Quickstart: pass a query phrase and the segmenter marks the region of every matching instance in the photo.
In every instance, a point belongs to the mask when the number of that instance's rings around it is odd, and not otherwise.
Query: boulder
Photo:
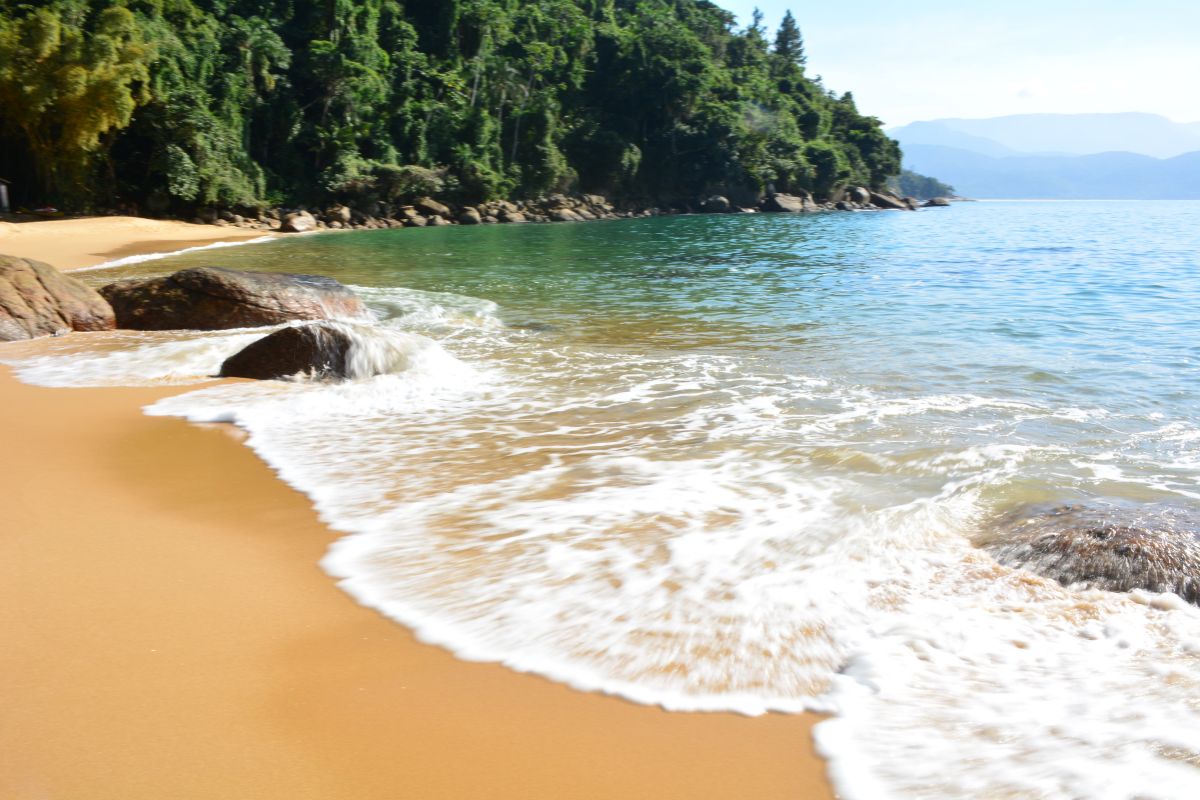
[[[927,200],[922,206],[928,208],[937,207],[946,207],[951,205],[949,198],[939,197]]]
[[[437,201],[427,197],[423,197],[414,202],[413,206],[419,212],[427,216],[438,216],[448,218],[451,216],[451,210],[443,204]]]
[[[815,209],[815,205],[807,194],[801,196],[785,194],[773,194],[763,200],[761,206],[763,211],[775,213],[797,213],[809,211]]]
[[[571,209],[563,207],[551,209],[548,215],[551,220],[560,222],[577,221],[582,221],[582,218],[576,212]]]
[[[350,208],[344,205],[336,205],[329,208],[326,212],[325,217],[325,221],[331,225],[335,222],[339,222],[344,225],[352,221],[353,212]]]
[[[503,223],[522,223],[526,222],[526,217],[521,212],[517,211],[502,210],[498,216],[498,220]]]
[[[289,213],[283,218],[280,230],[284,232],[301,233],[313,230],[317,227],[317,221],[308,211],[298,211]]]
[[[451,224],[449,220],[443,217],[435,215],[427,217],[427,226],[438,226],[449,225]]]
[[[885,192],[875,192],[873,190],[870,194],[870,203],[879,209],[898,210],[910,210],[909,206],[900,198]]]
[[[115,327],[113,310],[101,295],[77,279],[64,274],[44,262],[0,254],[0,341],[22,340],[71,331],[89,331],[110,330]]]
[[[422,227],[426,226],[428,222],[427,218],[416,213],[415,215],[405,218],[404,223],[405,227]]]
[[[191,329],[212,330],[273,325],[295,320],[311,320],[364,317],[367,312],[360,299],[345,286],[328,277],[309,275],[245,272],[216,267],[201,267],[180,271],[168,276],[146,279],[128,279],[104,286],[99,292],[113,307],[118,328],[145,330]]]
[[[871,192],[866,188],[859,186],[846,188],[844,199],[858,205],[867,205],[871,200]]]
[[[237,377],[261,380],[282,379],[302,375],[309,377],[343,379],[348,377],[349,352],[353,341],[342,327],[321,323],[315,324],[283,328],[255,341],[223,362],[219,373],[219,377]]]
[[[470,206],[462,208],[458,216],[458,220],[460,224],[469,225],[476,225],[481,223],[482,219],[478,210]]]
[[[1004,565],[1026,569],[1070,587],[1126,592],[1137,589],[1178,595],[1190,603],[1200,604],[1200,517],[1194,511],[1158,506],[1094,506],[1066,505],[1055,507],[1026,506],[998,519],[977,543]]]
[[[726,197],[718,195],[714,195],[707,198],[702,205],[703,210],[708,213],[728,213],[731,209],[731,203]]]

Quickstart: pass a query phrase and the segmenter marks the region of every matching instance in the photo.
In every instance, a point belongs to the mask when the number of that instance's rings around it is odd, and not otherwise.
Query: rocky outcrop
[[[818,210],[810,195],[805,193],[801,195],[783,194],[773,194],[766,197],[760,205],[762,211],[772,213],[798,213]]]
[[[911,210],[910,205],[900,198],[890,193],[873,191],[870,194],[870,203],[877,208],[891,210]]]
[[[343,328],[322,323],[284,328],[257,340],[222,363],[219,377],[237,377],[261,380],[283,379],[300,375],[313,378],[342,379],[348,377],[349,354],[353,341]]]
[[[846,189],[844,200],[860,206],[870,203],[871,199],[871,192],[866,188],[859,186],[854,186]]]
[[[949,198],[939,197],[937,198],[932,198],[923,203],[923,207],[929,208],[936,207],[946,207],[951,205]]]
[[[302,233],[311,231],[317,229],[317,221],[308,211],[295,211],[287,214],[283,219],[280,229],[283,232]]]
[[[426,216],[439,216],[447,219],[451,217],[451,210],[445,205],[426,196],[415,201],[413,205],[416,210]]]
[[[466,225],[476,225],[481,223],[482,219],[480,213],[475,207],[463,207],[458,216],[458,223]]]
[[[1188,602],[1200,604],[1200,515],[1179,508],[1145,507],[1101,507],[1068,505],[1056,507],[1025,507],[998,519],[977,543],[1004,565],[1026,569],[1072,587],[1124,592],[1136,589],[1177,594]]]
[[[290,321],[363,317],[367,311],[355,293],[333,279],[321,276],[236,271],[218,267],[201,267],[180,271],[165,277],[123,280],[104,287],[99,292],[112,306],[118,327],[141,330],[161,330],[180,329],[211,330],[272,325]]]
[[[726,197],[719,195],[714,195],[706,198],[702,205],[703,210],[707,213],[727,213],[731,211],[731,203]]]
[[[22,340],[71,331],[112,330],[115,326],[113,310],[101,295],[83,283],[42,262],[0,254],[0,341]]]

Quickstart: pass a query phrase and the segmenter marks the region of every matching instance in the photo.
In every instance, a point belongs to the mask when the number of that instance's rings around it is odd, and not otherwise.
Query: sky
[[[1200,122],[1200,0],[927,0],[858,0],[850,2],[799,0],[713,0],[739,16],[739,27],[749,23],[753,7],[762,9],[771,40],[785,11],[791,8],[804,36],[810,75],[820,75],[827,89],[853,92],[860,111],[880,118],[889,126],[945,117],[977,118],[1026,113],[1150,112],[1184,123]]]

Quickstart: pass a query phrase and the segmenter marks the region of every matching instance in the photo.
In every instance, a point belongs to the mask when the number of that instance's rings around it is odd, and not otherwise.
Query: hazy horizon
[[[1136,8],[1122,2],[1013,0],[1001,6],[932,0],[916,5],[864,0],[853,7],[805,4],[794,0],[715,0],[738,16],[739,27],[749,24],[753,8],[760,7],[771,36],[790,7],[804,35],[810,75],[822,77],[825,87],[838,93],[852,91],[862,112],[881,118],[889,128],[939,118],[981,119],[1019,114],[1054,113],[1150,113],[1184,124],[1200,124],[1200,107],[1192,93],[1178,90],[1188,75],[1200,75],[1200,51],[1194,47],[1194,32],[1200,29],[1200,4],[1171,0]]]

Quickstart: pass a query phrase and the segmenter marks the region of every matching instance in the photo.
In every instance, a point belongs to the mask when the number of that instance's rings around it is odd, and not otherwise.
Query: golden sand
[[[671,714],[489,665],[462,662],[348,599],[316,565],[334,535],[319,523],[307,499],[287,487],[225,428],[143,416],[140,407],[179,389],[46,389],[22,384],[0,369],[0,464],[0,797],[10,800],[395,800],[399,798],[609,798],[752,799],[832,797],[811,744],[812,715]],[[78,228],[68,237],[58,232],[55,252],[20,252],[58,265],[81,266],[99,250]],[[188,225],[169,241],[195,241]],[[110,239],[106,253],[125,245]]]

